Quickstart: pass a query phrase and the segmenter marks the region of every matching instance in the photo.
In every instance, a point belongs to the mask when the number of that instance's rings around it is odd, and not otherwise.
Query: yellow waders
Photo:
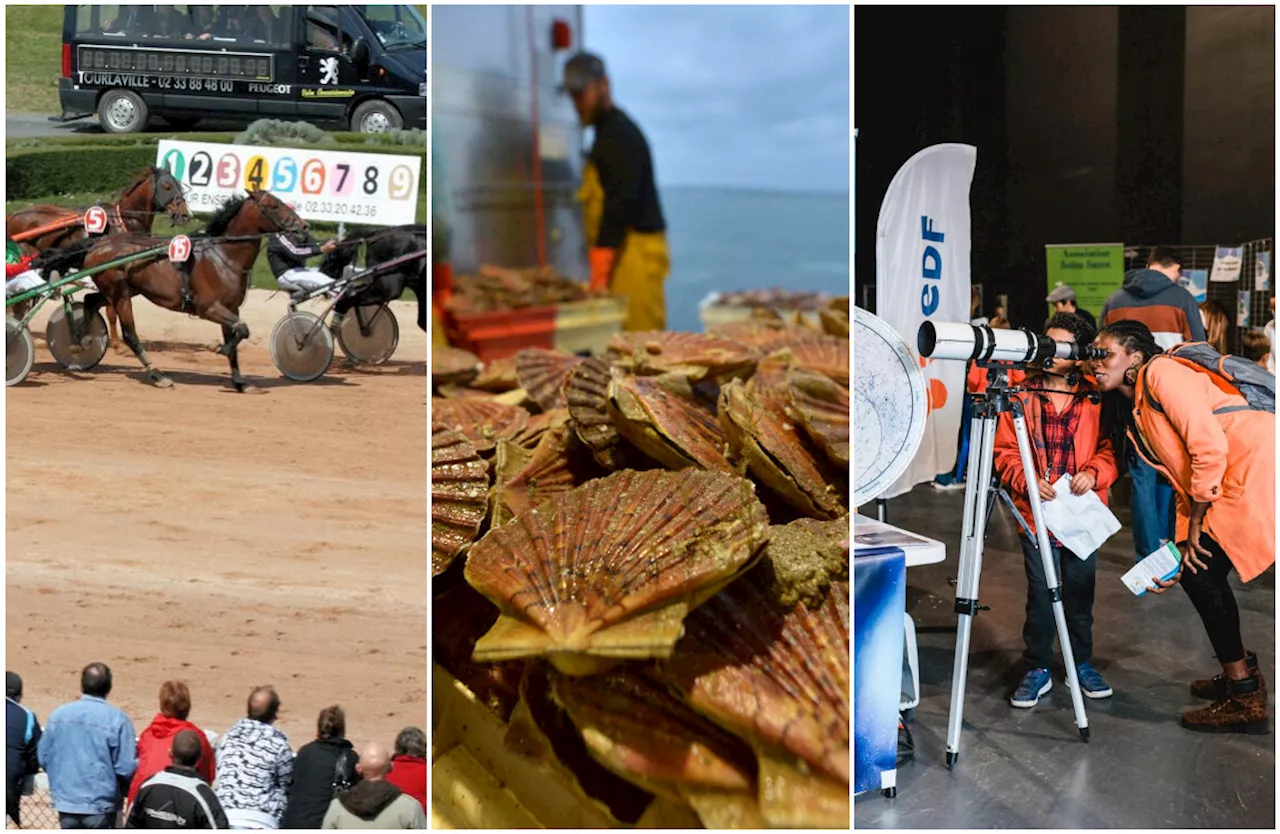
[[[610,282],[610,291],[628,297],[628,314],[623,328],[630,331],[665,330],[665,306],[664,283],[670,269],[669,250],[665,232],[645,233],[628,229],[622,246],[617,254]],[[605,194],[594,165],[587,163],[577,198],[582,205],[588,247],[595,247],[603,217]]]

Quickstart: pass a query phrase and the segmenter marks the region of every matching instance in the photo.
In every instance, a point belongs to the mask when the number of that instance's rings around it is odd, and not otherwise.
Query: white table
[[[946,560],[945,544],[858,514],[854,514],[854,556],[860,551],[873,550],[886,547],[900,548],[904,552],[906,567],[912,567],[938,563]],[[918,648],[913,620],[904,611],[904,643],[905,651],[904,688],[900,710],[915,709],[919,701],[919,679]]]

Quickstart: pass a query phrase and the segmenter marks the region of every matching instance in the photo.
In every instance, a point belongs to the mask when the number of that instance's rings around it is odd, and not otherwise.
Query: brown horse
[[[280,200],[265,191],[255,191],[228,201],[212,217],[204,235],[192,238],[192,251],[184,268],[173,263],[164,255],[148,257],[97,273],[93,279],[100,292],[87,295],[84,312],[90,319],[104,302],[113,303],[119,315],[123,340],[134,352],[157,387],[168,388],[173,382],[153,366],[136,333],[131,297],[140,294],[159,307],[198,316],[221,325],[225,343],[217,350],[229,358],[233,386],[242,393],[249,388],[239,373],[237,345],[250,334],[247,326],[237,315],[247,293],[249,274],[259,253],[262,234],[278,232],[304,233],[308,225]],[[165,238],[120,235],[106,238],[91,248],[83,263],[86,269],[168,243]],[[183,268],[189,277],[184,291]]]
[[[122,191],[116,203],[104,205],[108,226],[107,234],[150,234],[155,214],[165,212],[177,226],[190,222],[191,215],[180,185],[166,168],[150,166],[137,173]],[[85,210],[53,205],[39,205],[22,209],[7,217],[7,237],[11,239],[26,232],[63,221],[67,224],[23,242],[33,246],[42,253],[51,250],[64,250],[90,237],[83,224]],[[107,305],[110,344],[118,344],[115,308]]]

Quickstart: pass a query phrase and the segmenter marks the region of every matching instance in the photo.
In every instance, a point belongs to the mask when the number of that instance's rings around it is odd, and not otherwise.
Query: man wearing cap
[[[1052,304],[1056,313],[1073,313],[1082,317],[1089,323],[1091,329],[1096,333],[1097,325],[1095,317],[1090,313],[1077,305],[1074,289],[1068,285],[1058,283],[1045,300]]]
[[[654,178],[654,166],[647,141],[638,127],[624,112],[614,106],[604,64],[599,57],[582,51],[567,61],[562,89],[570,94],[582,125],[594,127],[595,136],[577,198],[582,203],[591,270],[590,285],[595,290],[610,290],[629,299],[626,330],[661,330],[665,328],[664,282],[669,271],[669,255],[664,222]]]
[[[23,685],[21,676],[9,670],[6,674],[6,814],[20,828],[20,809],[23,781],[38,772],[37,747],[42,731],[34,712],[21,705]]]

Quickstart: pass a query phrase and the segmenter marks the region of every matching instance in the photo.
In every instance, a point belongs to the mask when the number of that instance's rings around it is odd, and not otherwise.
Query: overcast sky
[[[633,117],[645,133],[654,152],[659,185],[707,185],[809,191],[848,191],[851,131],[849,108],[849,6],[590,6],[584,8],[584,47],[604,57],[617,104]]]

